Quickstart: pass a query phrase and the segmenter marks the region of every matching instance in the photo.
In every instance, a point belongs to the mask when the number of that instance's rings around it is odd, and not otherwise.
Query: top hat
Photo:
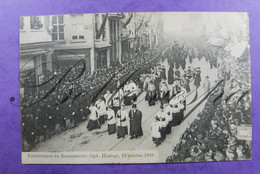
[[[134,103],[133,102],[132,108],[137,108],[137,105]]]

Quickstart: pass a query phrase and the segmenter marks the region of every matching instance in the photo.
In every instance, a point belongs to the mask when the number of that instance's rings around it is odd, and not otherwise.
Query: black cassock
[[[195,74],[195,78],[194,85],[198,88],[200,85],[201,77],[200,72],[197,72],[196,76]]]
[[[173,76],[174,72],[171,66],[168,71],[168,84],[171,84],[169,85],[173,84],[174,78]]]
[[[131,137],[135,137],[137,138],[138,136],[142,136],[143,134],[142,127],[141,123],[142,125],[142,112],[138,110],[134,111],[135,110],[131,110],[129,113],[130,123],[130,133]]]
[[[161,79],[166,79],[166,69],[165,68],[161,68],[161,74],[160,75]]]

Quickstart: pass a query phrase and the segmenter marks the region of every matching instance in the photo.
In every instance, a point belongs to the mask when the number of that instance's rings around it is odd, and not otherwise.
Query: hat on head
[[[137,106],[138,105],[134,104],[133,103],[132,108],[137,108]]]

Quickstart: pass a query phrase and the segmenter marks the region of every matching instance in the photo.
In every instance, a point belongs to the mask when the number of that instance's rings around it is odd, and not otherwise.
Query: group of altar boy
[[[138,85],[133,81],[131,80],[122,87],[115,92],[108,91],[95,102],[92,102],[89,108],[90,112],[89,119],[87,127],[88,130],[100,129],[103,124],[107,121],[107,129],[109,135],[117,133],[117,138],[125,138],[126,135],[128,135],[128,125],[129,127],[129,131],[130,139],[137,138],[143,135],[142,126],[142,112],[137,109],[137,105],[136,101],[139,94],[145,91],[145,100],[148,101],[148,105],[150,106],[154,105],[159,102],[160,106],[156,114],[151,116],[153,120],[151,126],[151,131],[152,139],[156,147],[162,143],[166,138],[166,135],[171,133],[171,127],[179,125],[183,121],[184,117],[183,113],[186,108],[186,99],[185,101],[186,89],[179,83],[175,83],[172,90],[169,90],[167,83],[163,78],[156,86],[155,81],[151,80],[147,81],[150,77],[144,80],[142,85],[143,91],[140,90],[140,84]],[[124,107],[130,105],[132,105],[132,109],[128,112]],[[120,85],[118,83],[118,88]],[[155,89],[158,88],[159,90]]]

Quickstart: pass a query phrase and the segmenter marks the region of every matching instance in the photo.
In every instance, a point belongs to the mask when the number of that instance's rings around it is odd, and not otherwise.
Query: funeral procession
[[[26,16],[20,17],[20,102],[11,97],[10,102],[21,109],[21,134],[22,152],[87,152],[154,150],[158,153],[160,163],[248,160],[251,159],[252,145],[252,111],[249,27],[247,13],[172,12],[125,12],[121,13],[69,14],[42,16]]]

